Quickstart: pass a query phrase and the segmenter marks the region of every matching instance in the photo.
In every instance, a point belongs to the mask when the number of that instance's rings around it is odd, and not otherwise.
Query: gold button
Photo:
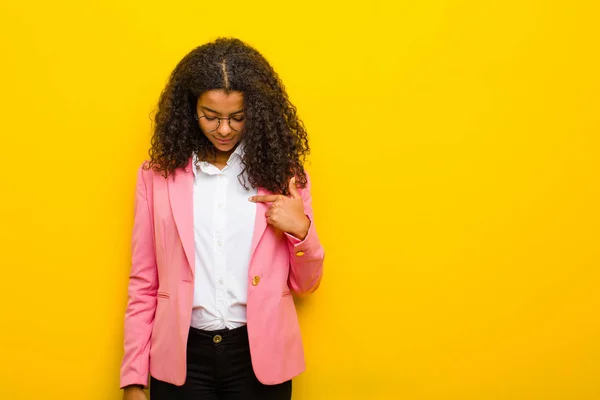
[[[213,338],[213,342],[218,344],[219,343],[222,341],[222,336],[220,335],[215,335]]]
[[[257,286],[258,285],[260,281],[260,277],[258,276],[254,276],[254,278],[252,280],[252,284],[253,286]]]
[[[296,256],[300,257],[304,255],[305,253],[302,251],[298,251],[297,253],[296,251]]]

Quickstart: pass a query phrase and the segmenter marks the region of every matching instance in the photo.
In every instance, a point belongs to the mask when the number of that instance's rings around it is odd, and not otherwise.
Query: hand
[[[267,219],[267,223],[272,226],[290,234],[301,240],[304,240],[309,231],[310,221],[305,214],[302,199],[295,185],[295,177],[291,177],[289,184],[290,198],[283,195],[275,195],[255,196],[248,199],[253,202],[272,203],[265,215]]]
[[[147,400],[146,394],[145,393],[141,387],[137,386],[130,386],[124,388],[123,396],[123,400]]]

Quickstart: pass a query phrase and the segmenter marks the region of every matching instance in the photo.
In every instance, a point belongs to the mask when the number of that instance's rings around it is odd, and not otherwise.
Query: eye
[[[214,117],[205,116],[205,119],[209,121],[213,121],[217,119],[218,118]]]
[[[241,122],[244,121],[244,116],[235,116],[237,117],[232,117],[232,121],[233,120],[237,122]]]

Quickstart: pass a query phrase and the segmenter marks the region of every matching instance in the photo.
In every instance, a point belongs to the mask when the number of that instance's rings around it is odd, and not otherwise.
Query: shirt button
[[[221,247],[222,243],[220,240],[218,241],[217,242],[217,246]]]
[[[220,283],[218,284],[223,284],[223,280],[222,279],[218,281]]]

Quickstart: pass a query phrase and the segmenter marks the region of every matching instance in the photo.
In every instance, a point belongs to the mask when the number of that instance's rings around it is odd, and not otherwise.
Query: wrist
[[[303,221],[294,232],[291,232],[292,235],[301,240],[304,240],[308,234],[310,227],[310,221],[309,219],[306,215]]]
[[[140,384],[134,384],[126,386],[122,389],[127,390],[138,390],[136,389],[143,390],[144,388],[144,386]]]

